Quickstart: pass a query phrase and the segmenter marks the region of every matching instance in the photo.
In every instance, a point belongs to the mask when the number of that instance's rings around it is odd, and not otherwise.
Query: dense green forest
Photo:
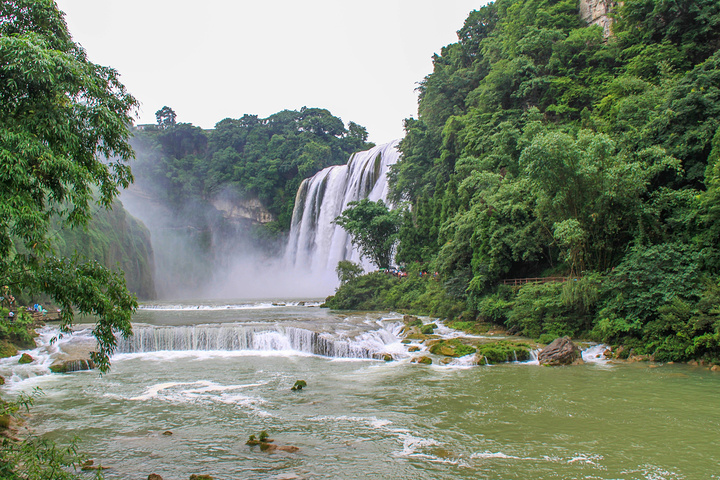
[[[509,330],[543,340],[566,334],[621,345],[663,361],[697,358],[720,359],[720,100],[720,4],[715,0],[627,0],[615,8],[611,35],[606,38],[601,26],[588,26],[579,17],[577,0],[498,0],[471,13],[458,33],[459,42],[447,46],[433,59],[434,69],[420,84],[418,118],[406,120],[406,136],[400,145],[403,157],[391,173],[392,199],[405,207],[396,259],[413,273],[403,282],[376,274],[348,281],[327,304],[338,307],[404,308],[438,315],[505,325]],[[562,276],[570,281],[507,286],[504,279]],[[423,270],[439,275],[420,277]]]
[[[328,166],[345,163],[352,153],[369,148],[366,129],[351,121],[346,128],[342,120],[323,108],[303,108],[299,111],[284,110],[263,119],[255,115],[246,115],[238,119],[225,119],[217,123],[213,130],[205,130],[188,123],[175,123],[175,114],[168,106],[157,112],[158,125],[135,131],[133,143],[137,153],[137,159],[133,164],[133,172],[137,183],[152,190],[159,200],[175,211],[181,210],[192,204],[201,205],[204,209],[218,194],[227,193],[238,199],[258,198],[276,219],[269,228],[280,231],[289,229],[295,196],[301,181]]]

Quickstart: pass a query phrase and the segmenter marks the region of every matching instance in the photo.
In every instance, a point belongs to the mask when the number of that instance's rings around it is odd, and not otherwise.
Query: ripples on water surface
[[[395,334],[399,315],[335,315],[323,309],[290,303],[282,305],[230,302],[146,306],[136,317],[138,328],[159,329],[170,327],[227,328],[277,332],[306,331],[334,340],[353,339],[369,348],[385,348],[400,360],[387,363],[374,360],[334,359],[286,348],[277,350],[265,345],[262,349],[153,351],[116,355],[111,373],[83,372],[67,375],[44,375],[42,361],[13,379],[9,359],[0,364],[0,373],[11,379],[5,390],[10,394],[40,386],[46,395],[39,398],[30,424],[62,443],[77,435],[82,439],[81,449],[97,461],[112,467],[106,474],[107,479],[145,478],[155,472],[167,479],[187,479],[193,473],[207,473],[218,479],[342,478],[429,479],[720,479],[720,374],[677,364],[650,368],[648,364],[592,365],[547,369],[526,363],[466,368],[413,365]],[[245,445],[248,436],[267,429],[277,444],[299,446],[298,453],[267,453]],[[289,390],[297,379],[307,380],[308,388],[296,393]]]

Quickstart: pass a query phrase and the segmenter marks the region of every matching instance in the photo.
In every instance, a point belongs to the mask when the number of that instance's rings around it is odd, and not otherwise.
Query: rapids
[[[51,344],[52,326],[43,330],[31,365],[17,365],[17,357],[0,361],[0,373],[8,380],[3,393],[10,396],[42,388],[28,423],[37,432],[64,444],[78,435],[81,449],[97,462],[110,467],[106,479],[146,478],[151,473],[178,480],[203,472],[217,479],[333,479],[338,478],[385,479],[706,479],[719,478],[720,424],[717,399],[720,392],[720,374],[684,365],[614,364],[596,358],[603,346],[592,346],[584,352],[585,366],[544,368],[531,362],[471,367],[462,357],[451,364],[427,366],[409,363],[413,354],[399,341],[400,316],[395,314],[343,314],[296,302],[196,302],[146,305],[135,315],[135,338],[122,341],[110,372],[101,376],[97,371],[52,374],[46,369],[54,356],[75,344],[92,341],[87,326]],[[248,436],[267,429],[276,444],[300,447],[296,453],[267,453],[245,445]],[[390,353],[396,359],[390,363],[371,358],[377,353]],[[308,384],[297,393],[289,389],[300,378]],[[440,326],[443,337],[458,333]]]

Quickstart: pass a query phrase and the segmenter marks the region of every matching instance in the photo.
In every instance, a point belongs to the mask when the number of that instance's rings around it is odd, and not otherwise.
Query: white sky
[[[417,85],[432,69],[431,57],[444,46],[457,41],[456,31],[460,29],[469,12],[482,6],[487,0],[373,0],[357,1],[335,0],[57,0],[75,41],[85,47],[92,62],[118,69],[125,87],[142,103],[138,123],[155,123],[155,112],[166,104],[174,109],[178,120],[207,128],[227,117],[238,118],[247,113],[265,117],[284,109],[297,110],[304,106],[326,108],[345,122],[353,121],[367,127],[370,141],[384,143],[403,136],[402,119],[417,115]]]

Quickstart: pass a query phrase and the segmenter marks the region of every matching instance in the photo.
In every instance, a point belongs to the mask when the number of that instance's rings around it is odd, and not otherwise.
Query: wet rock
[[[438,326],[434,323],[430,323],[430,324],[423,325],[420,329],[420,333],[427,335],[432,334],[437,327]]]
[[[418,317],[410,315],[404,315],[403,317],[403,321],[405,324],[412,325],[417,324],[417,322],[421,322]]]
[[[384,360],[386,362],[390,362],[394,360],[392,355],[388,353],[384,353],[386,354],[382,354],[382,360]]]
[[[430,357],[424,356],[420,356],[422,357],[415,357],[411,359],[411,363],[416,363],[429,365],[432,364],[432,360]]]
[[[716,372],[720,372],[720,366],[716,365],[712,365],[714,366],[710,367],[710,371]]]
[[[97,471],[108,470],[110,467],[99,465],[94,465],[94,461],[92,460],[88,460],[81,464],[81,470],[84,471]]]
[[[69,360],[56,360],[49,368],[54,373],[68,373],[78,371],[85,371],[94,369],[95,365],[93,361],[89,359],[71,359]]]
[[[452,357],[460,357],[471,354],[476,353],[476,348],[470,345],[463,344],[459,339],[451,339],[449,340],[441,340],[438,342],[432,343],[429,348],[430,353]]]
[[[212,479],[214,478],[209,475],[203,474],[197,475],[199,474],[193,474],[190,476],[190,480],[214,480]]]
[[[566,336],[557,339],[540,351],[538,358],[540,365],[546,365],[550,366],[578,364],[583,363],[581,353],[579,347]]]
[[[699,363],[697,361],[693,360],[689,361],[686,363],[690,366],[699,366]]]
[[[633,355],[628,357],[627,361],[632,363],[633,362],[640,362],[651,361],[652,357],[649,355]]]
[[[418,332],[416,333],[412,333],[405,336],[406,339],[411,340],[426,341],[432,338],[427,335]]]
[[[163,479],[160,475],[156,474],[153,473],[153,474],[148,475],[148,479],[146,480],[163,480]]]
[[[5,340],[0,340],[0,358],[5,358],[14,356],[18,354],[17,347],[11,343]]]
[[[415,345],[408,347],[408,352],[411,352],[409,353],[420,351],[420,347],[416,345]]]
[[[18,361],[19,364],[28,364],[33,362],[34,361],[33,357],[26,353],[23,353]]]
[[[404,339],[400,342],[403,344],[407,344],[411,343],[411,340],[407,339]]]
[[[294,453],[299,451],[299,447],[288,445],[263,444],[262,444],[261,446],[261,450],[268,452],[281,451],[289,453]]]
[[[455,360],[454,359],[453,357],[446,357],[442,359],[441,358],[440,362],[442,365],[446,365],[451,363]]]
[[[291,391],[297,391],[301,390],[305,387],[307,387],[307,385],[306,381],[302,380],[297,380],[291,389]]]
[[[1,374],[0,376],[0,385],[4,385],[5,383],[5,379]]]
[[[169,431],[166,431],[161,434],[165,436],[169,436],[173,435],[173,432]]]

